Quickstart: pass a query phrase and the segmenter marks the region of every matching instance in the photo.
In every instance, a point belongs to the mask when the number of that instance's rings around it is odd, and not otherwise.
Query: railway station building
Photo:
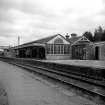
[[[17,57],[26,58],[47,59],[70,59],[70,42],[66,40],[66,38],[59,34],[54,35],[49,37],[44,38],[34,41],[20,45],[13,48],[15,50],[16,54]]]
[[[40,59],[57,60],[69,60],[73,59],[82,60],[105,60],[105,42],[100,42],[94,43],[92,42],[84,36],[78,36],[75,34],[71,34],[71,37],[69,37],[68,33],[65,37],[59,34],[58,34],[51,36],[47,37],[34,41],[17,46],[14,47],[6,50],[5,56],[14,57],[25,58]]]

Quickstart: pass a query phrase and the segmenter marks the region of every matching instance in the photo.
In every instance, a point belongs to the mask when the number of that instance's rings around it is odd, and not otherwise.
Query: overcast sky
[[[88,30],[92,31],[100,25],[104,28],[105,28],[105,0],[0,0],[0,45],[16,45],[17,43],[17,37],[20,36],[21,42],[22,43],[31,41],[44,37],[58,33],[64,35],[67,33],[71,34],[72,33],[77,33],[78,35],[82,35],[83,32]]]

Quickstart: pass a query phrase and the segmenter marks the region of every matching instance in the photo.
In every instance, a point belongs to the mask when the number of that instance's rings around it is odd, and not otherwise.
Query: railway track
[[[76,75],[71,74],[67,72],[56,70],[50,69],[46,67],[38,66],[35,65],[22,62],[18,62],[8,61],[4,60],[9,63],[17,66],[28,70],[29,71],[37,73],[41,75],[43,75],[49,78],[51,78],[58,81],[65,83],[68,85],[70,85],[75,88],[80,90],[81,91],[85,93],[87,93],[92,96],[95,97],[99,97],[99,100],[101,100],[99,103],[101,102],[101,104],[99,104],[99,105],[103,104],[101,105],[105,105],[105,85],[102,85],[102,82],[101,84],[98,80],[98,82],[95,80],[86,78]]]

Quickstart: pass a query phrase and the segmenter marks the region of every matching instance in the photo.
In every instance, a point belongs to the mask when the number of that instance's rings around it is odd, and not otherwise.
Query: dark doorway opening
[[[38,48],[34,47],[32,49],[32,58],[37,58],[37,49]]]
[[[40,47],[39,50],[39,58],[41,59],[45,59],[45,48],[44,47]]]
[[[95,47],[95,59],[98,60],[99,60],[99,47],[97,47],[99,46]]]
[[[45,48],[44,47],[36,46],[38,47],[33,47],[32,50],[32,58],[41,59],[45,59]]]
[[[27,57],[25,55],[25,49],[19,49],[19,52],[18,57],[23,58]]]
[[[72,47],[72,59],[82,60],[86,60],[86,49],[85,45],[75,45],[73,46]]]
[[[45,53],[45,48],[40,46],[36,46],[32,47],[34,46],[30,47],[24,48],[19,49],[19,53],[18,57],[23,58],[30,58],[41,59],[45,59],[46,58]]]

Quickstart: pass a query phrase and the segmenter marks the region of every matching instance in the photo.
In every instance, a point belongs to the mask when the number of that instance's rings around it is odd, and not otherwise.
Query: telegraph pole
[[[20,44],[20,36],[18,36],[18,47]]]
[[[18,36],[18,41],[17,45],[18,43],[17,48],[17,52],[16,56],[19,57],[19,51],[18,47],[20,44],[20,36]]]

